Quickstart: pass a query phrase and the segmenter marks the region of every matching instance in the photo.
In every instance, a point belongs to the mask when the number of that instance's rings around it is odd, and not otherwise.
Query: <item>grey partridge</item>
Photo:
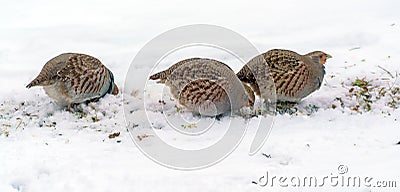
[[[68,110],[70,110],[72,104],[76,104],[96,100],[104,96],[108,93],[114,94],[118,94],[118,88],[114,82],[114,77],[111,71],[107,68],[97,59],[89,55],[74,53],[65,53],[51,59],[46,63],[37,77],[25,87],[30,88],[34,86],[43,86],[44,89],[47,95],[56,101],[60,106],[68,106]]]
[[[206,116],[214,116],[223,114],[230,111],[236,113],[241,107],[253,105],[254,101],[254,94],[251,88],[241,82],[237,77],[232,69],[227,65],[216,60],[203,58],[190,58],[176,63],[166,70],[155,74],[149,77],[152,80],[159,80],[158,83],[165,83],[169,88],[174,98],[178,100],[178,102],[192,112]]]
[[[305,55],[301,55],[295,52],[289,50],[273,49],[250,60],[237,74],[238,77],[241,81],[249,84],[258,96],[260,96],[265,99],[275,100],[275,95],[277,101],[284,102],[297,102],[319,89],[322,83],[325,72],[324,65],[327,59],[332,57],[331,56],[321,51],[314,51]]]

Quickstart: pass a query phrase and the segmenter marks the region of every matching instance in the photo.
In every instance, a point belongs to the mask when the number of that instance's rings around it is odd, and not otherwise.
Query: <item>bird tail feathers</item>
[[[167,75],[165,71],[164,71],[157,73],[150,76],[149,79],[152,80],[161,80],[157,82],[160,83],[164,83],[166,81],[167,77]]]
[[[45,86],[49,84],[49,81],[45,79],[47,78],[39,75],[38,77],[37,77],[29,83],[29,84],[25,87],[29,89],[30,88],[36,86]]]

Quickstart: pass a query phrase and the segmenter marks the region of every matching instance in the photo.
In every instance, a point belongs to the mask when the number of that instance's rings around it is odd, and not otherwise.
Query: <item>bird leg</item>
[[[69,103],[66,110],[69,112],[71,112],[71,107],[72,103]]]

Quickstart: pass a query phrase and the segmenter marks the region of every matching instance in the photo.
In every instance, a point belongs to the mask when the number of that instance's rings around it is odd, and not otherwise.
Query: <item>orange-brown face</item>
[[[314,61],[322,65],[324,65],[325,64],[327,59],[332,58],[332,56],[321,51],[316,51],[312,52],[305,55],[308,56]]]
[[[320,60],[319,61],[321,62],[318,62],[322,65],[324,65],[325,64],[327,59],[331,58],[333,57],[328,54],[321,52],[321,54],[319,56]]]
[[[119,90],[116,84],[114,82],[114,88],[112,92],[113,95],[117,95],[119,92]]]

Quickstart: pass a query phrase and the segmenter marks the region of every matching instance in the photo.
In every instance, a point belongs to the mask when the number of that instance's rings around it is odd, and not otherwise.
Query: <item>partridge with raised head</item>
[[[321,51],[317,51],[311,52],[305,55],[301,55],[295,52],[289,50],[273,49],[250,60],[237,74],[238,77],[241,81],[249,84],[258,96],[260,96],[265,99],[268,99],[287,102],[297,102],[309,95],[321,86],[325,72],[324,65],[327,59],[332,57],[331,56]]]

